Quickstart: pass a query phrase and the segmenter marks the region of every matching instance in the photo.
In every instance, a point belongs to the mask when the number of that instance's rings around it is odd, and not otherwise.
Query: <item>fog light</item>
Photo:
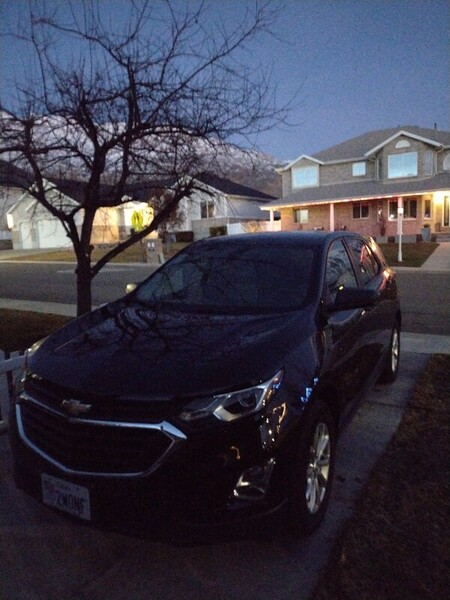
[[[271,458],[265,464],[248,469],[242,473],[234,489],[233,494],[234,498],[249,501],[254,501],[261,500],[266,494],[268,489],[271,476],[275,462],[275,458]]]

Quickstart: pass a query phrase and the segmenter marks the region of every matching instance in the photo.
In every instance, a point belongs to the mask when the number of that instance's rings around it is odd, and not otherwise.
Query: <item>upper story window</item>
[[[406,153],[390,155],[388,157],[388,178],[415,177],[418,173],[418,156],[417,152],[408,152]]]
[[[403,139],[398,141],[395,146],[396,149],[405,148],[409,148],[410,146],[410,142],[407,140]]]
[[[434,156],[433,151],[429,150],[428,150],[424,152],[423,161],[423,175],[428,175],[430,176],[434,174]]]
[[[292,168],[292,184],[293,188],[310,187],[319,185],[319,168],[315,165],[310,166]]]
[[[355,176],[365,176],[366,174],[366,163],[364,162],[356,162],[352,164],[352,175]]]
[[[443,163],[443,170],[446,171],[450,171],[450,153],[448,153],[445,157]]]

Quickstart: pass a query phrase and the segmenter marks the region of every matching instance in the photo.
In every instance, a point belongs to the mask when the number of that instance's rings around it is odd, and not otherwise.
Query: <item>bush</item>
[[[179,231],[181,232],[176,232],[175,237],[176,235],[176,242],[183,243],[190,243],[194,241],[194,236],[193,231]]]
[[[223,236],[227,235],[227,228],[225,224],[224,226],[222,226],[210,227],[210,236],[212,237]]]

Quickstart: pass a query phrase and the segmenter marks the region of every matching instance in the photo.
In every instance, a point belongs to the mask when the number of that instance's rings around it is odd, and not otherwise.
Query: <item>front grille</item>
[[[151,401],[143,401],[110,397],[106,398],[99,397],[91,393],[71,390],[36,376],[28,374],[24,384],[24,389],[27,394],[49,408],[58,411],[63,399],[75,399],[91,405],[89,413],[89,418],[93,419],[113,421],[141,423],[158,423],[175,415],[179,410],[174,402],[155,399]]]
[[[113,475],[137,475],[153,469],[176,440],[185,436],[175,430],[170,432],[164,428],[164,424],[151,425],[89,420],[91,419],[68,417],[44,406],[27,395],[17,406],[17,414],[20,433],[23,440],[43,457],[65,470],[79,473]]]

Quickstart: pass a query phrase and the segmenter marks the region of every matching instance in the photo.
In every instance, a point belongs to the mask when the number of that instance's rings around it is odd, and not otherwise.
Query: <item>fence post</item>
[[[11,360],[11,353],[7,351],[3,351],[4,358],[3,361],[0,361],[0,374],[6,373],[7,386],[7,390],[8,400],[12,399],[14,392],[14,379],[13,372],[21,367],[21,362],[20,357],[23,357],[24,352],[19,350],[19,357]],[[0,403],[0,434],[6,432],[8,426],[2,415],[1,402]],[[5,364],[6,361],[11,361],[11,364]]]
[[[6,429],[6,424],[4,423],[2,414],[1,401],[0,404],[0,433]],[[9,372],[7,374],[7,378],[8,396],[10,399],[10,388],[9,377],[8,379]],[[10,358],[10,353],[5,351],[4,352],[4,359],[7,360]]]

